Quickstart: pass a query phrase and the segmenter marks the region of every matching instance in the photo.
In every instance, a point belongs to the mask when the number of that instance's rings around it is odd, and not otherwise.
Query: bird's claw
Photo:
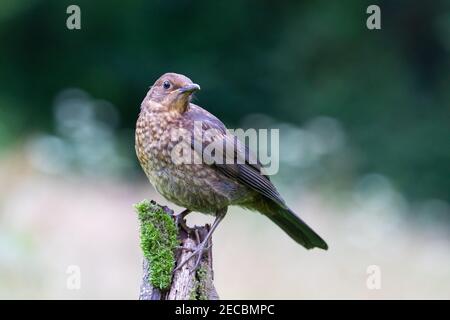
[[[193,273],[197,271],[200,265],[200,263],[204,253],[209,251],[208,250],[212,247],[210,245],[206,247],[205,248],[205,244],[202,243],[183,261],[175,268],[173,272],[175,273],[176,271],[181,270],[184,265],[190,260],[194,257],[197,256],[196,262],[190,272],[191,273]],[[181,248],[183,250],[191,250],[193,249]]]
[[[189,212],[190,214],[190,210],[187,209],[183,211],[178,213],[173,213],[172,215],[175,219],[176,226],[177,225],[179,225],[186,233],[190,233],[190,229],[187,225],[186,222],[185,217]]]

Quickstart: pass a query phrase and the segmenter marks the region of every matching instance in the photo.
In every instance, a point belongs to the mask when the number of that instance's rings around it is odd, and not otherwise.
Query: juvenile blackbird
[[[262,174],[260,163],[253,158],[247,147],[229,133],[223,123],[212,114],[191,102],[191,97],[194,92],[200,90],[200,86],[193,83],[188,77],[174,73],[166,73],[159,78],[149,90],[141,105],[140,114],[136,124],[135,143],[136,153],[141,165],[152,185],[168,200],[186,209],[182,216],[192,211],[211,214],[216,217],[207,237],[183,264],[197,254],[197,266],[209,238],[226,213],[229,205],[237,205],[252,210],[258,211],[268,217],[289,235],[295,241],[309,250],[316,247],[326,250],[328,246],[324,240],[290,210],[268,177]],[[218,161],[202,158],[204,148],[212,142],[230,143],[235,147],[230,151],[225,147],[226,156],[231,157],[235,161]],[[186,150],[190,150],[196,161],[174,161],[175,148],[180,148],[180,144]],[[182,139],[174,133],[200,134],[201,143],[196,143],[191,139]],[[196,132],[200,129],[204,131],[212,129],[214,134],[202,137],[202,132]]]

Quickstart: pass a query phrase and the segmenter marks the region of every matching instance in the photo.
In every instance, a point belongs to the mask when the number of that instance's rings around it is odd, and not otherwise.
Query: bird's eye
[[[164,89],[169,89],[171,85],[169,81],[165,80],[167,81],[164,81],[163,85]]]

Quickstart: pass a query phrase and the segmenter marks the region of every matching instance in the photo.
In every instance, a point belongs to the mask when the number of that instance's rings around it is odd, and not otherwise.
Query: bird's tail
[[[307,249],[311,249],[317,247],[325,250],[329,249],[327,243],[314,231],[291,210],[288,208],[284,208],[270,200],[265,199],[261,201],[256,209],[268,217],[289,235],[295,241],[303,246]]]

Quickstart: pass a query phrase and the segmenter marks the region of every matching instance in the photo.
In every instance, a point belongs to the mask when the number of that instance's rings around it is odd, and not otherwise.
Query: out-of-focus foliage
[[[138,223],[130,204],[149,197],[163,204],[169,204],[151,188],[138,164],[134,149],[134,129],[140,103],[149,87],[163,72],[173,71],[185,74],[203,87],[194,100],[224,120],[230,128],[280,128],[280,171],[272,179],[291,208],[326,239],[331,248],[328,252],[305,251],[265,218],[234,207],[214,236],[215,283],[222,299],[350,298],[355,299],[450,298],[449,250],[450,200],[450,0],[393,0],[299,1],[249,0],[138,0],[122,1],[12,0],[0,2],[0,298],[70,298],[74,299],[135,298],[141,274]],[[74,3],[81,7],[81,31],[71,31],[66,28],[66,8]],[[366,8],[373,3],[381,7],[382,30],[366,29]],[[378,265],[383,275],[382,290],[368,290],[366,269]],[[68,284],[70,266],[79,266],[82,273],[81,290],[71,290]],[[188,217],[189,225],[206,223],[210,217],[194,213]],[[239,268],[231,264],[240,260]]]
[[[394,184],[413,198],[439,198],[449,201],[450,178],[450,13],[448,1],[378,1],[382,14],[382,30],[370,31],[366,28],[366,9],[371,1],[227,1],[76,1],[81,9],[82,30],[72,32],[66,28],[66,9],[73,1],[39,1],[18,0],[0,2],[0,145],[10,147],[31,135],[44,132],[61,136],[61,140],[38,140],[57,152],[56,157],[69,157],[72,163],[88,162],[87,166],[108,168],[104,159],[129,158],[118,163],[121,170],[132,170],[134,153],[133,129],[141,101],[147,89],[160,74],[170,71],[186,74],[203,87],[197,101],[233,127],[251,124],[248,114],[265,114],[276,122],[297,126],[311,123],[313,132],[322,125],[345,129],[347,145],[327,168],[324,179],[343,174],[348,178],[374,172],[390,177]],[[86,117],[73,116],[61,106],[61,95],[67,95],[66,88],[79,88],[94,98],[109,102],[94,101]],[[295,143],[297,135],[308,138],[308,131],[300,131],[291,137]],[[71,127],[79,125],[84,135],[73,134]],[[285,148],[280,156],[289,159],[291,150]],[[95,116],[88,115],[93,109]]]

